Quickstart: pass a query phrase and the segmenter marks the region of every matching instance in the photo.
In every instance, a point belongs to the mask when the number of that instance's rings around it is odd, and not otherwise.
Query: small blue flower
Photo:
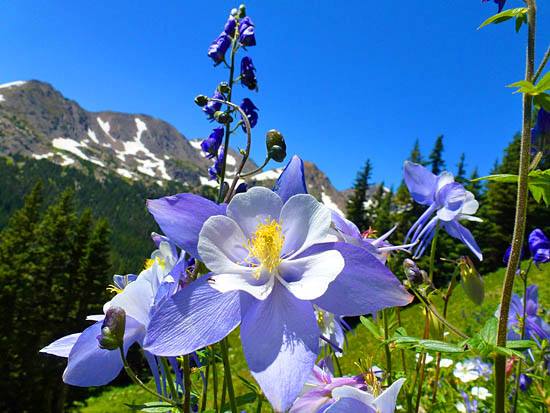
[[[236,23],[234,16],[230,15],[227,20],[224,27],[224,31],[228,36],[233,37],[234,33],[235,33]]]
[[[231,40],[229,36],[223,31],[211,44],[208,49],[208,56],[214,61],[215,65],[217,65],[224,61],[226,52],[231,44]]]
[[[528,238],[529,249],[530,249],[533,259],[533,260],[537,266],[542,263],[546,263],[550,262],[550,241],[541,229],[534,229],[530,234]]]
[[[255,32],[255,28],[254,24],[248,16],[243,18],[240,22],[239,27],[239,42],[244,46],[256,46]]]
[[[538,112],[535,127],[531,131],[532,152],[534,154],[539,151],[542,151],[544,156],[550,153],[550,113],[546,111],[541,107]]]
[[[502,10],[506,2],[506,0],[493,0],[498,6],[498,12],[500,13]],[[491,0],[482,0],[483,3],[489,2]]]
[[[258,109],[254,104],[249,98],[244,98],[240,106],[247,116],[248,119],[250,123],[251,128],[255,127],[257,123],[258,119],[258,112],[257,114]],[[242,127],[244,132],[245,130],[246,133],[246,129],[243,122]]]
[[[224,133],[224,127],[216,127],[208,137],[201,142],[201,147],[202,151],[206,153],[206,157],[210,159],[216,156],[221,145]]]
[[[532,378],[523,373],[520,374],[519,383],[521,391],[525,392],[528,388],[532,382]]]
[[[550,340],[550,326],[539,316],[538,289],[536,285],[527,286],[526,297],[522,298],[514,293],[511,299],[508,321],[508,333],[507,338],[510,340],[521,340],[521,327],[524,322],[525,326],[525,338],[534,340],[538,343],[542,340]],[[525,308],[525,319],[522,323],[524,308],[524,299],[527,300]]]
[[[209,101],[203,108],[203,110],[207,115],[210,120],[212,120],[215,112],[220,110],[222,105],[222,103],[213,101]],[[224,100],[225,98],[222,93],[220,93],[217,89],[213,94],[212,98],[217,99]]]
[[[482,253],[473,236],[467,228],[460,224],[460,220],[481,221],[481,219],[473,216],[477,210],[479,206],[472,193],[466,190],[463,185],[454,181],[454,177],[452,173],[445,171],[437,176],[421,165],[406,160],[404,167],[404,180],[413,199],[419,204],[429,206],[426,210],[412,226],[406,235],[406,239],[412,236],[411,243],[419,242],[415,254],[418,258],[423,254],[428,244],[434,236],[437,225],[441,226],[449,235],[461,241],[475,254],[478,259],[482,261]]]
[[[218,154],[213,165],[208,169],[209,175],[210,180],[216,180],[221,174],[223,158],[224,158],[224,148],[222,145],[219,149],[219,150]]]
[[[256,70],[251,58],[246,56],[241,59],[241,70],[240,74],[241,80],[241,84],[245,86],[251,90],[257,90],[257,81],[255,72]]]

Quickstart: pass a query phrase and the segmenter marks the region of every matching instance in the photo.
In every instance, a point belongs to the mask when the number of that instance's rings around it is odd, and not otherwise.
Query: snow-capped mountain
[[[35,80],[13,82],[0,85],[0,154],[5,156],[18,155],[36,159],[46,159],[64,166],[89,169],[100,179],[106,173],[115,173],[129,180],[148,182],[161,185],[168,180],[185,183],[194,188],[204,185],[215,185],[208,177],[207,170],[211,163],[201,152],[199,140],[189,140],[169,123],[143,114],[130,114],[108,111],[94,112],[86,111],[76,102],[66,98],[49,84]],[[308,188],[313,195],[332,208],[341,211],[345,210],[346,196],[334,188],[327,177],[313,163],[305,162]],[[281,169],[263,171],[250,180],[250,184],[271,185],[280,173]],[[236,166],[239,155],[231,149],[228,154],[228,168],[229,174]],[[256,168],[255,162],[250,162],[246,168]]]

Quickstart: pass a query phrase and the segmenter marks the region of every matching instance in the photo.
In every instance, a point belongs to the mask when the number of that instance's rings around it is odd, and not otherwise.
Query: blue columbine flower
[[[104,305],[104,314],[89,316],[88,320],[96,322],[81,333],[68,335],[43,348],[41,352],[68,358],[67,366],[63,374],[63,381],[71,385],[84,387],[105,385],[117,377],[123,366],[119,352],[101,348],[100,343],[105,344],[102,327],[112,325],[111,315],[114,309],[125,313],[125,325],[122,342],[125,354],[134,343],[142,345],[145,334],[148,328],[153,310],[179,289],[186,276],[187,263],[184,259],[185,254],[174,255],[175,247],[165,240],[160,240],[159,249],[153,252],[144,270],[134,279],[129,277],[124,280],[124,286],[113,299]],[[144,354],[153,374],[160,393],[161,387],[158,363],[156,357],[144,350]],[[170,362],[178,373],[176,358],[170,358]],[[115,285],[120,285],[121,278],[114,279]],[[181,383],[181,377],[177,380]]]
[[[543,156],[550,153],[550,113],[546,111],[541,107],[538,112],[536,121],[535,126],[531,131],[532,152],[534,154],[539,151],[543,151]]]
[[[460,240],[475,254],[478,259],[482,261],[482,253],[470,231],[460,224],[460,220],[481,221],[481,219],[473,216],[479,206],[472,193],[466,190],[463,185],[454,181],[454,177],[452,173],[445,171],[437,176],[432,173],[423,166],[412,162],[406,161],[404,165],[404,180],[413,199],[419,204],[429,206],[421,216],[412,226],[407,234],[406,239],[412,236],[411,243],[419,242],[415,252],[416,256],[421,256],[434,235],[436,226],[440,225],[449,235]]]
[[[534,229],[529,235],[528,240],[529,248],[533,258],[533,261],[537,266],[542,263],[546,263],[550,262],[550,241],[541,229]]]
[[[223,31],[211,44],[208,49],[208,56],[214,61],[215,65],[217,65],[224,61],[226,52],[231,44],[231,40],[229,36]]]
[[[186,354],[221,340],[240,324],[241,342],[250,370],[276,411],[286,411],[299,394],[313,367],[319,351],[320,332],[313,305],[338,316],[369,314],[391,306],[407,305],[413,299],[389,270],[365,249],[341,242],[326,242],[331,226],[331,213],[327,208],[302,190],[303,164],[299,158],[293,158],[278,181],[276,192],[258,186],[235,196],[228,205],[218,205],[197,195],[184,194],[148,201],[148,208],[165,234],[193,257],[201,260],[212,272],[191,283],[172,297],[154,314],[145,339],[145,348],[153,354],[171,356]]]
[[[506,0],[493,0],[498,6],[498,12],[500,13],[502,10],[506,2]],[[489,2],[491,0],[482,0],[483,3]]]
[[[250,17],[246,16],[240,21],[239,26],[239,42],[244,46],[256,46],[255,31],[255,26]]]
[[[222,103],[214,101],[208,101],[208,102],[203,108],[203,110],[207,115],[210,120],[213,120],[214,113],[220,110],[222,106]],[[216,89],[212,97],[212,98],[216,99],[223,100],[225,99],[224,95]]]
[[[241,84],[245,86],[251,90],[257,90],[257,81],[255,72],[256,70],[251,58],[247,56],[244,56],[241,61],[241,70],[240,74],[241,78]]]
[[[524,321],[525,325],[525,335],[526,339],[532,339],[540,344],[540,340],[550,340],[550,326],[539,316],[538,289],[536,285],[527,286],[526,298],[520,298],[517,294],[513,294],[510,305],[508,321],[508,333],[507,338],[510,340],[521,340],[521,330],[524,307],[524,299],[526,299],[526,316]],[[499,309],[496,314],[498,317]]]
[[[257,114],[258,109],[254,104],[249,98],[244,98],[241,103],[240,107],[245,113],[250,123],[251,128],[255,127],[257,123],[258,119],[258,112]],[[246,133],[246,129],[243,122],[242,127],[244,132],[245,130]]]
[[[223,139],[224,133],[224,127],[216,127],[212,132],[206,139],[201,142],[201,147],[202,151],[206,153],[207,158],[211,159],[217,155]]]

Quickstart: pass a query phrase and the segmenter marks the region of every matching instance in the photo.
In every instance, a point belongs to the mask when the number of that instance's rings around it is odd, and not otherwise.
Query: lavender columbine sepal
[[[442,228],[451,236],[461,241],[475,254],[478,259],[482,261],[482,253],[470,231],[459,222],[463,220],[478,221],[482,220],[473,216],[477,210],[479,206],[472,193],[466,190],[463,185],[454,181],[454,176],[449,172],[445,171],[437,176],[429,171],[423,166],[412,162],[406,161],[404,165],[404,180],[413,199],[419,204],[429,206],[426,210],[407,232],[406,239],[411,238],[411,243],[418,243],[415,252],[416,257],[421,256],[434,235],[438,225]]]

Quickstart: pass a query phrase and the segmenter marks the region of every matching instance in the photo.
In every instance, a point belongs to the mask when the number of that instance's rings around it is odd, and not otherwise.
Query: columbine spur
[[[186,354],[221,340],[239,325],[243,350],[250,369],[276,411],[285,411],[298,395],[312,368],[319,352],[320,332],[314,312],[314,305],[339,316],[373,313],[387,307],[407,305],[411,299],[398,280],[376,257],[364,249],[342,242],[326,242],[331,226],[331,212],[306,192],[302,161],[295,156],[277,181],[275,191],[257,187],[235,196],[228,205],[218,205],[197,195],[183,194],[148,201],[148,207],[165,234],[193,257],[203,261],[211,272],[191,283],[168,300],[154,314],[145,339],[145,348],[153,354],[171,356]]]

